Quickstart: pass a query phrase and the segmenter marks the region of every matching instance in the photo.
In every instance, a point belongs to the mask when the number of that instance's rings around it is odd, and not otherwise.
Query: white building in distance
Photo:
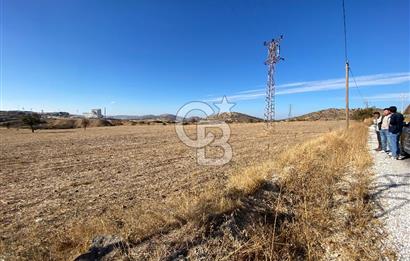
[[[101,112],[101,109],[92,109],[91,112],[89,112],[83,113],[83,116],[87,118],[102,118],[103,116]]]

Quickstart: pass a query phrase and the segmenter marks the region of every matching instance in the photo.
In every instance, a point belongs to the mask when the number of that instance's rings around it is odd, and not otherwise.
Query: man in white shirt
[[[381,119],[380,130],[381,144],[381,148],[384,152],[388,153],[390,150],[390,146],[388,143],[389,128],[390,118],[390,113],[391,115],[389,108],[385,108],[383,111],[383,115]]]

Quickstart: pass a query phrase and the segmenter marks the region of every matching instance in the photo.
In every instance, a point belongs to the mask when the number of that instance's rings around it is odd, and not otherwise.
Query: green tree
[[[35,128],[40,122],[41,124],[41,119],[39,114],[35,113],[30,113],[32,114],[24,115],[22,118],[22,122],[27,125],[31,128],[32,133],[34,133]]]

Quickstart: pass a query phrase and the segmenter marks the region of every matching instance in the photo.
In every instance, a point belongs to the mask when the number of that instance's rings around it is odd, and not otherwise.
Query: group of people
[[[378,142],[378,148],[375,150],[387,153],[391,158],[399,160],[404,159],[404,157],[401,153],[400,148],[400,137],[404,124],[404,117],[401,113],[397,112],[397,106],[392,106],[383,110],[383,115],[380,114],[380,112],[374,112],[374,127],[376,131]]]

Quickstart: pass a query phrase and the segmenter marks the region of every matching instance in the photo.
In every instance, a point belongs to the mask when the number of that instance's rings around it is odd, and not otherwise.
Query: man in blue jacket
[[[404,122],[404,118],[402,114],[397,112],[397,107],[393,106],[392,106],[388,109],[391,113],[389,125],[389,133],[388,137],[389,139],[389,143],[391,147],[391,154],[392,158],[397,159],[402,159],[402,157],[400,154],[400,145],[399,147],[400,134],[401,134]]]

